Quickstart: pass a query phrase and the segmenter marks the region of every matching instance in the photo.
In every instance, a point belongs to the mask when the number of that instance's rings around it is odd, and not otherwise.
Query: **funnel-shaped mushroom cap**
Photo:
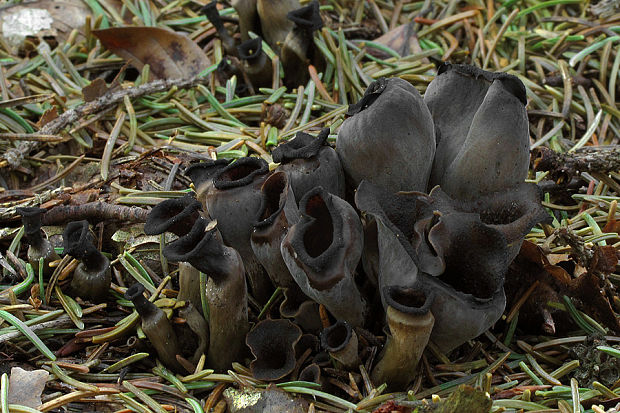
[[[299,214],[293,192],[290,186],[288,176],[283,172],[276,172],[264,181],[261,190],[261,203],[251,237],[252,248],[258,260],[265,269],[274,285],[285,289],[294,290],[295,294],[303,296],[285,264],[280,251],[280,245],[289,228],[299,220]]]
[[[262,37],[257,37],[253,39],[247,40],[239,45],[237,49],[240,59],[244,62],[243,69],[253,86],[260,87],[272,85],[273,71],[272,61],[268,58],[266,53],[262,49]]]
[[[239,18],[239,30],[241,35],[241,39],[245,41],[245,40],[249,39],[249,32],[259,33],[260,23],[257,11],[257,0],[232,0],[231,3],[232,7],[236,10]]]
[[[262,203],[261,188],[269,173],[268,164],[260,158],[246,157],[238,160],[218,172],[213,179],[213,185],[206,194],[206,205],[209,216],[218,222],[218,227],[225,244],[237,250],[242,257],[254,297],[261,302],[265,302],[272,293],[273,288],[265,271],[257,259],[252,249],[250,239],[255,219]]]
[[[81,261],[74,272],[71,287],[74,294],[83,298],[95,301],[102,301],[106,296],[111,283],[110,260],[97,250],[93,242],[93,238],[89,231],[88,221],[84,220],[69,223],[63,233],[63,244],[65,253]]]
[[[390,192],[407,191],[425,191],[431,170],[432,160],[435,153],[435,133],[431,115],[417,89],[405,80],[398,78],[382,78],[370,84],[363,98],[356,104],[349,107],[349,116],[339,129],[336,147],[344,170],[350,185],[355,189],[364,178]]]
[[[342,363],[346,368],[351,369],[356,368],[359,362],[358,351],[358,341],[357,336],[350,324],[341,320],[321,331],[321,344],[323,348],[329,352],[332,357]]]
[[[418,256],[404,234],[388,219],[379,202],[373,197],[370,183],[362,182],[356,193],[356,204],[360,210],[372,216],[377,224],[377,244],[379,264],[379,287],[381,292],[387,286],[397,286],[403,288],[423,289],[436,294],[430,310],[436,319],[431,338],[443,351],[448,351],[479,335],[492,325],[501,315],[505,306],[505,296],[500,283],[499,288],[494,274],[483,273],[477,274],[469,272],[469,263],[463,263],[464,267],[459,269],[465,274],[466,283],[457,277],[459,268],[455,266],[455,275],[446,279],[455,285],[446,284],[441,277],[431,276],[418,270]],[[477,286],[476,282],[481,283],[487,288],[482,299],[457,289],[465,286]],[[387,309],[386,296],[382,294],[383,306]],[[491,290],[493,294],[487,295],[487,290]]]
[[[232,268],[241,265],[238,261],[238,256],[233,249],[224,245],[215,221],[210,221],[201,217],[195,221],[195,222],[190,232],[169,244],[165,246],[163,252],[167,259],[171,261],[188,262],[193,266],[213,279],[220,280],[228,275]]]
[[[144,232],[148,235],[157,235],[168,231],[173,233],[178,236],[182,236],[191,230],[195,220],[199,217],[199,212],[201,208],[201,204],[190,195],[185,195],[184,197],[166,200],[159,203],[150,211],[144,226]]]
[[[309,134],[299,131],[294,138],[277,146],[272,152],[273,162],[281,163],[277,170],[285,172],[289,175],[296,201],[299,202],[305,193],[316,186],[321,185],[329,192],[340,197],[344,197],[345,191],[344,173],[337,154],[326,142],[329,135],[329,128],[324,128],[316,138]]]
[[[29,242],[37,242],[42,238],[41,233],[41,220],[42,214],[46,213],[46,209],[35,207],[20,207],[16,208],[16,212],[21,215],[22,219],[22,223],[24,226],[24,233],[28,238]]]
[[[307,366],[299,373],[298,380],[303,381],[316,383],[322,386],[323,382],[320,367],[316,363],[312,363]]]
[[[524,85],[517,77],[503,73],[491,73],[470,65],[453,65],[445,63],[440,69],[436,78],[429,84],[424,98],[435,124],[437,147],[429,188],[439,184],[450,196],[461,199],[472,199],[482,194],[503,190],[522,182],[526,178],[529,164],[529,138],[525,91]]]
[[[135,283],[127,289],[124,295],[126,299],[132,301],[138,313],[139,314],[144,317],[151,313],[157,312],[157,307],[151,302],[146,299],[143,295],[145,289],[143,285],[139,283]]]
[[[390,388],[396,390],[404,388],[415,378],[416,368],[427,344],[434,324],[434,318],[430,310],[435,295],[431,290],[428,295],[423,289],[405,288],[394,286],[388,286],[383,289],[382,294],[387,305],[386,317],[389,330],[389,335],[375,367],[372,371],[371,377],[376,386],[386,382]]]
[[[41,229],[41,224],[42,216],[47,210],[35,207],[19,207],[15,209],[22,217],[22,222],[24,226],[25,239],[29,245],[27,253],[28,259],[34,270],[35,274],[39,274],[40,260],[43,257],[43,267],[42,271],[45,276],[50,276],[54,269],[48,265],[52,262],[60,258],[59,257]]]
[[[314,301],[309,299],[298,288],[296,289],[284,289],[284,299],[279,307],[280,315],[285,318],[291,319],[297,325],[301,327],[305,332],[318,333],[322,328],[319,312],[319,304]]]
[[[195,187],[197,195],[197,199],[205,205],[204,197],[209,188],[213,186],[213,179],[216,174],[230,164],[230,159],[219,159],[217,160],[211,160],[190,165],[185,171],[185,175],[191,179]],[[221,61],[224,62],[225,58]]]
[[[92,245],[89,232],[89,226],[88,221],[83,220],[81,221],[75,221],[68,224],[63,232],[63,245],[65,254],[68,254],[77,259],[81,259],[86,253],[89,245]]]
[[[217,1],[215,0],[202,7],[200,11],[204,14],[217,31],[223,46],[227,54],[232,55],[236,55],[235,42],[233,38],[224,26],[217,9]]]
[[[275,50],[279,49],[280,45],[285,39],[287,35],[292,29],[294,24],[291,20],[287,18],[287,14],[292,11],[300,8],[299,0],[257,0],[257,11],[260,19],[263,36],[266,42]]]
[[[277,320],[268,319],[260,322],[247,334],[246,341],[256,359],[250,365],[253,375],[256,379],[270,381],[278,380],[288,375],[294,370],[296,362],[294,346],[301,337],[302,333],[300,329],[290,321],[281,319]]]
[[[305,294],[326,307],[337,319],[345,320],[356,326],[363,324],[366,305],[354,281],[354,274],[362,252],[363,244],[363,233],[361,223],[355,209],[345,201],[329,193],[321,187],[316,187],[305,194],[300,203],[301,220],[291,228],[281,244],[281,252],[285,262],[294,279]]]
[[[256,37],[256,38],[245,41],[240,44],[237,48],[240,59],[248,61],[250,63],[254,63],[260,58],[263,53],[262,48],[262,40],[260,37]]]
[[[318,1],[314,0],[306,6],[288,12],[287,18],[294,23],[296,28],[312,32],[321,29],[323,26],[323,22],[320,13],[320,9]]]

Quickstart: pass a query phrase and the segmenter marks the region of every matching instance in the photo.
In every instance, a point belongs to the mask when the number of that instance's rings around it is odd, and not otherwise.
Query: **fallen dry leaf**
[[[18,367],[12,367],[9,382],[9,390],[8,401],[12,404],[18,404],[33,408],[36,408],[41,405],[41,395],[44,389],[49,373],[44,370],[36,370],[28,371]]]
[[[120,27],[93,31],[94,35],[99,39],[104,46],[123,58],[140,71],[147,63],[154,78],[164,79],[188,78],[198,74],[211,65],[210,61],[202,50],[194,41],[183,35],[167,29],[152,27]]]

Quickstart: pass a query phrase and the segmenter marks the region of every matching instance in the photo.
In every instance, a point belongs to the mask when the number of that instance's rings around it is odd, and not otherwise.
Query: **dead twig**
[[[559,183],[570,182],[571,178],[581,172],[596,173],[608,173],[612,171],[620,170],[620,146],[611,146],[607,147],[590,147],[582,148],[572,153],[558,153],[546,147],[541,147],[535,148],[531,153],[534,172],[549,171],[552,179]]]
[[[79,220],[99,221],[114,220],[130,222],[145,222],[148,214],[148,210],[138,207],[131,207],[111,204],[103,202],[92,202],[81,205],[76,205],[66,206],[64,205],[53,207],[43,215],[42,220],[43,225],[60,225],[70,221]]]

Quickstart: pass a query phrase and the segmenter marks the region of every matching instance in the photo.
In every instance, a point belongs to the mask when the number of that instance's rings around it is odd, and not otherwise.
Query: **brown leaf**
[[[54,106],[52,108],[45,111],[39,120],[36,124],[36,128],[40,129],[45,125],[58,117],[58,113],[57,108],[58,107]]]
[[[19,367],[12,367],[9,383],[9,389],[8,402],[27,406],[35,409],[41,405],[41,395],[44,389],[49,373],[44,370],[39,370],[27,371]]]
[[[108,90],[105,80],[102,78],[96,78],[88,85],[82,88],[82,93],[85,101],[88,102],[93,101],[105,94]]]
[[[166,29],[153,27],[123,27],[92,31],[94,35],[99,39],[104,46],[123,58],[139,70],[146,64],[150,64],[150,71],[155,78],[166,79],[188,78],[197,75],[211,64],[209,59],[196,43],[184,35]]]
[[[598,321],[615,333],[620,332],[620,324],[617,319],[609,301],[600,285],[600,278],[592,273],[582,275],[578,278],[573,280],[571,287],[572,296],[579,298],[583,305],[584,312]]]

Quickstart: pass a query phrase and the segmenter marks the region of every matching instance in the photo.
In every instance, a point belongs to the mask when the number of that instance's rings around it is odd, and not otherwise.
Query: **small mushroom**
[[[174,330],[171,323],[164,312],[144,297],[144,286],[138,283],[134,283],[125,293],[125,297],[133,303],[141,319],[141,326],[143,331],[157,352],[158,357],[165,366],[178,373],[186,373],[185,369],[181,366],[176,357],[180,352],[180,347]]]
[[[321,386],[319,389],[322,389],[324,380],[321,373],[321,369],[316,363],[312,363],[307,366],[299,373],[298,380],[301,381],[317,383]]]
[[[200,216],[201,204],[189,194],[184,197],[166,200],[159,203],[150,211],[144,226],[144,232],[148,235],[157,235],[166,232],[171,232],[178,236],[184,236],[191,230],[195,222]],[[187,262],[179,262],[179,292],[177,299],[191,302],[196,310],[202,314],[202,309],[200,295],[200,274],[198,270]]]
[[[35,207],[18,207],[15,211],[22,216],[22,223],[24,227],[24,233],[29,246],[27,253],[28,261],[31,265],[34,271],[35,275],[39,275],[39,269],[40,259],[43,258],[43,275],[48,278],[54,270],[49,266],[50,262],[61,259],[58,255],[44,233],[41,228],[41,217],[47,210]]]
[[[321,345],[330,355],[333,358],[342,364],[347,370],[356,369],[360,363],[358,352],[358,340],[357,335],[349,323],[339,320],[334,324],[324,329],[321,333]]]
[[[363,233],[361,223],[355,209],[345,201],[338,197],[329,193],[323,187],[316,187],[305,194],[299,205],[301,220],[290,228],[281,245],[281,252],[288,269],[301,289],[307,296],[324,305],[337,319],[346,321],[355,326],[362,326],[366,310],[366,304],[355,283],[354,276],[363,248]]]
[[[262,49],[262,37],[256,37],[256,38],[244,41],[237,48],[238,55],[243,64],[242,68],[248,77],[253,86],[258,87],[266,87],[271,85],[273,75],[272,62]]]
[[[214,0],[202,7],[201,11],[207,18],[216,30],[219,36],[226,54],[234,56],[238,56],[236,47],[235,46],[235,41],[228,31],[224,26],[217,8],[217,1]]]
[[[424,99],[432,115],[435,126],[437,147],[429,188],[439,184],[447,194],[456,199],[474,199],[479,195],[503,190],[523,182],[527,175],[529,164],[529,138],[525,87],[517,77],[504,73],[492,73],[473,66],[444,63],[439,69],[437,77],[427,87]]]
[[[354,189],[365,179],[392,193],[400,191],[425,191],[431,170],[433,157],[435,153],[435,135],[433,123],[430,113],[417,89],[408,82],[399,78],[382,78],[370,84],[361,100],[356,105],[350,105],[347,113],[350,117],[345,120],[338,133],[336,149],[350,186]]]
[[[257,0],[232,0],[231,4],[237,13],[239,18],[239,29],[242,41],[248,40],[250,31],[254,33],[260,33],[260,22],[257,10]]]
[[[307,65],[311,63],[321,68],[324,64],[321,54],[316,52],[313,40],[313,35],[315,31],[323,27],[323,23],[320,13],[318,1],[314,0],[308,5],[292,11],[287,14],[287,18],[294,23],[293,29],[287,35],[282,46],[281,53],[281,57],[285,75],[285,83],[288,87],[293,88],[306,83],[309,77]]]
[[[240,256],[236,250],[225,245],[219,232],[215,221],[209,221],[202,217],[196,220],[192,229],[188,234],[169,244],[164,249],[164,254],[170,261],[183,261],[188,262],[197,269],[207,275],[206,296],[209,306],[209,343],[208,360],[211,366],[218,370],[226,370],[243,355],[244,347],[244,339],[249,327],[247,309],[247,292],[244,267]]]
[[[386,316],[389,332],[385,346],[379,356],[378,361],[371,373],[371,379],[376,386],[387,382],[389,388],[395,390],[403,390],[415,377],[416,368],[428,343],[434,323],[434,318],[430,309],[435,294],[425,294],[423,290],[393,287],[385,287],[383,293],[387,307]]]
[[[281,164],[276,170],[285,172],[289,177],[296,201],[299,202],[305,193],[316,186],[321,185],[329,192],[341,198],[345,197],[345,184],[344,173],[337,154],[326,142],[329,135],[329,128],[323,128],[316,138],[309,134],[299,131],[294,138],[277,146],[272,152],[273,161]]]
[[[242,158],[222,169],[213,178],[213,184],[207,191],[204,200],[209,217],[216,221],[225,244],[237,250],[241,257],[248,276],[249,286],[254,298],[264,304],[273,292],[273,286],[265,270],[260,263],[253,251],[250,239],[255,219],[262,203],[261,187],[269,175],[269,169],[267,163],[259,158],[247,157]]]
[[[293,192],[290,186],[288,176],[283,172],[276,172],[265,180],[261,188],[261,204],[253,228],[251,236],[251,245],[257,259],[264,268],[275,286],[281,287],[289,290],[290,294],[295,294],[303,298],[303,294],[287,268],[280,251],[280,245],[289,228],[299,220],[299,213]]]
[[[273,50],[279,50],[281,45],[285,40],[288,34],[293,28],[294,24],[291,20],[287,18],[287,14],[292,11],[300,8],[299,0],[257,0],[257,10],[261,24],[262,33],[265,40]]]
[[[302,293],[294,289],[284,289],[284,299],[280,305],[279,310],[281,316],[285,318],[293,320],[293,322],[302,328],[305,332],[317,333],[321,330],[322,326],[319,313],[319,305],[314,301],[309,299]]]
[[[294,347],[301,337],[302,333],[298,326],[287,320],[280,319],[276,320],[269,319],[259,322],[247,335],[246,342],[255,358],[250,365],[253,377],[260,380],[271,381],[275,381],[283,378],[288,375],[294,370],[296,362]]]
[[[107,294],[111,284],[111,279],[110,260],[97,250],[93,242],[93,238],[90,234],[88,220],[70,222],[66,227],[63,233],[63,244],[65,253],[81,261],[73,273],[73,277],[71,283],[71,287],[73,294],[95,302],[100,302],[104,300]]]

